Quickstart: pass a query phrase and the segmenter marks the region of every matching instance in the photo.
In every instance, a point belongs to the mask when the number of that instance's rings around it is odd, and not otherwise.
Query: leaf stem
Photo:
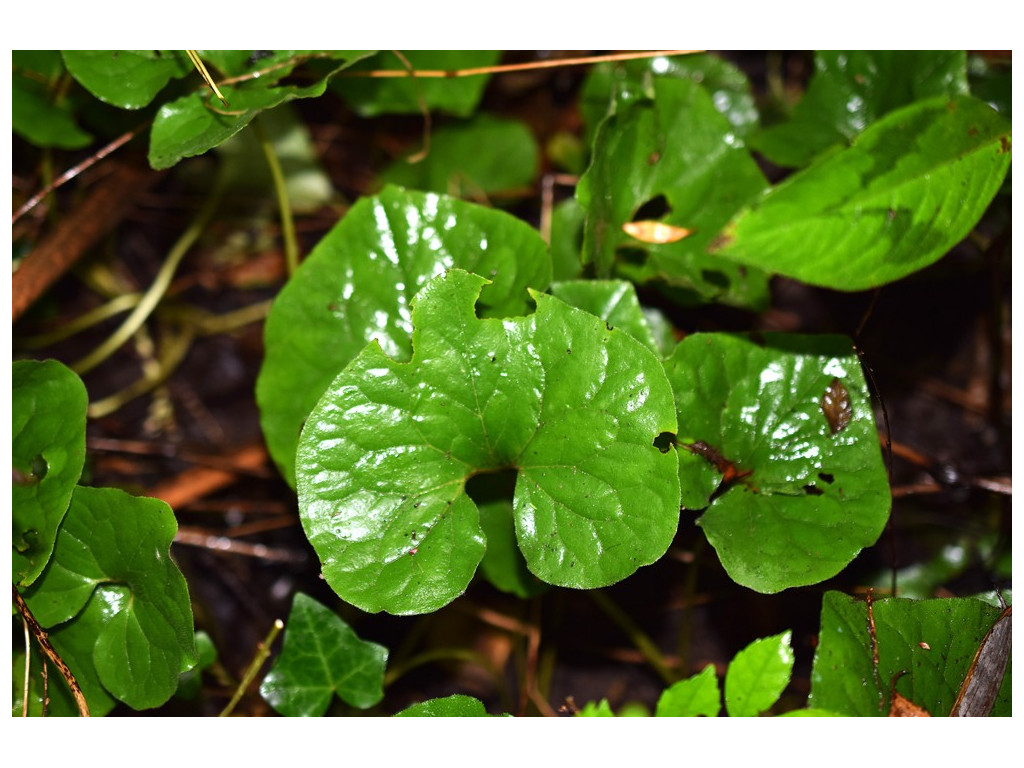
[[[287,191],[287,185],[275,150],[262,127],[260,120],[257,116],[251,123],[256,138],[264,153],[272,176],[274,189],[279,208],[286,261],[289,275],[293,275],[298,267],[299,261],[298,247],[293,218]]]
[[[631,641],[667,684],[675,683],[678,677],[673,673],[661,652],[647,634],[616,604],[601,590],[591,590],[587,593],[607,616],[624,631]]]
[[[218,716],[223,717],[229,716],[269,656],[271,647],[277,636],[284,627],[283,621],[277,618],[264,640],[257,647],[257,653],[247,669],[232,698]]]
[[[212,218],[219,203],[226,185],[225,176],[221,174],[214,183],[206,200],[195,218],[172,248],[154,280],[132,312],[111,336],[91,353],[70,367],[80,375],[91,370],[108,358],[130,338],[153,312],[165,294],[182,259],[196,241],[203,230]]]

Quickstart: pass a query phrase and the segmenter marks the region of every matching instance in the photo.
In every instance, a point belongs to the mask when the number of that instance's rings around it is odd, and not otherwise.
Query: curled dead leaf
[[[667,244],[677,242],[693,234],[695,230],[670,225],[659,221],[635,221],[622,224],[622,230],[636,239],[646,243],[655,244]]]

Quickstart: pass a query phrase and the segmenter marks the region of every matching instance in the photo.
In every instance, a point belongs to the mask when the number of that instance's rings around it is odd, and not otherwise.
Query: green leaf
[[[361,116],[370,117],[386,114],[420,114],[424,106],[431,111],[444,112],[461,117],[467,117],[475,112],[490,75],[478,75],[454,78],[423,78],[399,77],[391,78],[349,77],[339,78],[332,86]],[[496,65],[500,58],[500,51],[467,50],[443,51],[423,51],[403,51],[403,55],[413,69],[449,71]],[[368,70],[406,70],[406,65],[393,51],[383,51],[353,67],[353,72]]]
[[[795,108],[789,121],[766,129],[751,138],[751,145],[777,165],[796,167],[805,165],[824,150],[836,144],[845,146],[868,126],[889,112],[919,100],[940,96],[950,98],[968,94],[965,51],[817,51],[815,55],[815,71],[805,95]]]
[[[591,144],[596,127],[609,111],[619,109],[625,104],[649,97],[659,79],[666,78],[690,80],[702,86],[711,97],[715,107],[729,122],[738,136],[745,137],[758,125],[758,114],[749,82],[743,72],[730,63],[713,54],[691,54],[683,56],[664,56],[595,66],[584,83],[581,93],[581,111],[587,131],[587,145]]]
[[[812,670],[809,706],[831,710],[846,716],[885,716],[889,709],[891,685],[896,674],[906,671],[897,681],[896,691],[934,716],[948,716],[974,657],[986,634],[999,618],[1002,609],[972,598],[959,598],[920,600],[894,599],[876,600],[873,605],[879,662],[877,683],[874,672],[866,602],[830,590],[823,598],[820,636]],[[991,716],[1011,716],[1011,660]]]
[[[156,116],[151,133],[149,156],[150,165],[156,169],[169,168],[184,158],[202,154],[233,136],[249,124],[253,118],[263,111],[295,99],[318,97],[326,90],[328,81],[333,75],[351,65],[362,52],[339,51],[331,53],[332,61],[329,69],[307,86],[275,86],[276,77],[250,79],[237,85],[224,85],[219,88],[230,106],[226,107],[206,89],[197,91],[162,106]],[[283,69],[278,72],[279,77],[288,70]]]
[[[790,630],[778,635],[754,641],[736,655],[730,663],[725,678],[725,705],[731,717],[751,717],[767,710],[774,704],[789,683],[794,662]]]
[[[56,104],[49,87],[27,71],[16,67],[12,77],[12,131],[37,147],[54,147],[62,149],[78,149],[87,145],[93,137],[78,126],[66,103]]]
[[[431,137],[428,156],[419,162],[411,163],[404,159],[396,161],[380,174],[380,182],[452,195],[456,197],[478,198],[482,196],[528,186],[533,182],[539,168],[539,151],[531,130],[523,122],[481,115],[464,123],[445,126],[437,129]]]
[[[640,305],[633,285],[629,282],[614,280],[601,281],[595,280],[580,280],[553,283],[550,290],[551,294],[570,305],[586,311],[604,320],[608,325],[621,329],[655,353],[659,355],[659,348],[652,330]]]
[[[714,665],[709,664],[699,673],[675,683],[663,692],[657,702],[656,717],[691,717],[698,716],[717,717],[721,708],[721,695]]]
[[[481,572],[488,581],[498,589],[524,599],[546,592],[549,587],[531,574],[517,545],[512,501],[506,499],[478,502],[481,527],[487,542],[487,548],[480,565]]]
[[[12,580],[21,587],[32,584],[41,574],[51,555],[58,530],[82,471],[85,457],[85,427],[88,398],[84,385],[76,374],[58,361],[14,361],[12,372],[12,423],[13,431],[12,464],[14,476],[12,484]]]
[[[615,717],[613,712],[607,699],[603,699],[599,702],[589,702],[577,713],[576,717]]]
[[[384,646],[362,640],[339,616],[307,595],[298,592],[295,596],[285,632],[281,654],[260,686],[260,694],[280,714],[288,716],[321,716],[326,712],[335,694],[350,705],[363,709],[371,707],[383,698],[383,681],[388,652]]]
[[[888,115],[868,128],[846,149],[823,157],[772,190],[756,206],[739,214],[714,246],[720,256],[816,285],[849,291],[862,290],[890,283],[935,262],[966,236],[983,215],[1007,173],[1011,158],[1011,123],[981,101],[964,97],[951,100],[941,98],[918,102]]]
[[[761,592],[772,593],[790,587],[816,583],[839,573],[863,548],[875,543],[887,520],[891,498],[867,387],[851,342],[844,337],[767,334],[756,339],[724,334],[694,334],[682,341],[664,366],[675,393],[679,415],[680,473],[685,507],[708,509],[698,520],[732,580]],[[838,379],[848,401],[849,422],[835,432],[821,404]],[[727,468],[717,467],[709,448],[734,466],[734,477],[720,489],[720,495],[699,497],[717,489]]]
[[[415,704],[397,713],[394,717],[487,717],[488,715],[481,701],[473,697],[456,694],[448,697],[431,699],[427,701]]]
[[[190,73],[193,67],[183,51],[75,50],[65,50],[62,54],[67,69],[82,86],[103,102],[125,109],[135,110],[147,106],[172,78],[180,78]]]
[[[656,357],[628,335],[547,295],[532,293],[538,308],[532,316],[503,320],[477,318],[472,308],[485,279],[459,270],[453,270],[427,284],[413,302],[413,359],[408,364],[394,361],[372,343],[334,380],[307,420],[298,448],[297,471],[300,514],[307,535],[320,557],[325,579],[343,599],[368,611],[417,613],[435,610],[464,592],[486,548],[476,505],[465,492],[466,480],[477,473],[518,468],[514,505],[518,542],[532,573],[550,584],[587,589],[617,582],[664,555],[677,527],[679,493],[676,456],[652,445],[661,432],[676,430],[672,396]]]
[[[276,298],[266,324],[266,352],[256,389],[264,433],[270,452],[285,478],[294,486],[295,452],[302,424],[330,382],[371,339],[376,339],[385,353],[397,359],[407,359],[411,352],[409,301],[429,279],[449,268],[458,267],[480,273],[493,281],[482,293],[480,311],[483,316],[523,315],[529,308],[526,288],[546,290],[552,274],[546,247],[535,230],[510,215],[446,197],[388,187],[375,197],[362,198],[317,246]]]
[[[163,705],[177,689],[179,674],[196,664],[191,607],[185,580],[170,557],[169,548],[177,529],[172,511],[159,500],[133,497],[117,489],[77,487],[57,538],[52,558],[42,576],[22,594],[41,626],[48,628],[55,647],[77,676],[89,700],[90,680],[98,680],[104,690],[137,710]]]
[[[551,218],[550,247],[554,280],[570,280],[578,278],[582,272],[581,253],[585,215],[585,211],[575,198],[568,198],[554,207]]]
[[[577,186],[577,198],[586,210],[583,250],[584,263],[593,262],[599,276],[609,275],[613,269],[635,282],[657,280],[690,292],[696,301],[717,301],[743,306],[761,307],[767,304],[767,276],[757,270],[745,270],[704,252],[718,231],[746,204],[765,190],[766,181],[729,121],[718,112],[709,94],[692,81],[663,78],[656,80],[654,98],[629,101],[602,123],[595,141],[593,162]],[[636,220],[652,221],[694,231],[691,235],[674,243],[643,242],[623,230],[623,225]]]

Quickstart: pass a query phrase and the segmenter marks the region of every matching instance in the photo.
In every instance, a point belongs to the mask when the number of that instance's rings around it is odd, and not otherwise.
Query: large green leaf
[[[185,580],[170,557],[169,548],[177,529],[173,513],[162,501],[130,496],[117,489],[80,487],[76,489],[57,538],[52,559],[40,578],[22,594],[39,623],[50,630],[51,641],[80,681],[89,701],[89,686],[98,687],[136,709],[157,707],[167,701],[177,688],[179,674],[196,664],[191,606]]]
[[[664,555],[677,527],[679,491],[676,456],[653,445],[660,433],[676,431],[672,395],[656,356],[628,335],[552,297],[533,292],[538,311],[524,318],[478,320],[472,308],[485,280],[457,269],[428,283],[413,302],[413,358],[408,364],[393,360],[375,343],[368,346],[330,385],[308,419],[299,443],[296,474],[304,530],[322,560],[324,578],[344,599],[370,612],[415,613],[436,610],[464,592],[486,548],[476,505],[464,490],[472,475],[508,468],[518,469],[514,506],[518,541],[531,571],[542,580],[562,587],[593,588],[617,582]]]
[[[774,163],[785,166],[803,166],[832,145],[846,145],[868,126],[889,112],[919,100],[937,96],[954,97],[968,94],[966,53],[962,51],[817,51],[815,55],[815,71],[806,93],[795,108],[790,121],[768,128],[751,138],[750,144]]]
[[[271,454],[286,479],[294,485],[295,450],[302,424],[329,383],[371,339],[376,339],[385,353],[397,359],[407,359],[411,351],[410,336],[412,329],[409,301],[430,278],[454,266],[486,275],[492,282],[483,292],[479,309],[482,316],[523,315],[529,308],[526,288],[545,289],[551,278],[551,264],[544,242],[532,228],[510,215],[442,196],[387,187],[377,196],[361,199],[318,245],[277,297],[266,323],[266,354],[256,388],[263,430]]]
[[[974,657],[986,634],[1000,617],[1001,609],[972,598],[918,600],[898,599],[875,600],[873,608],[878,654],[878,673],[875,677],[866,602],[835,592],[827,592],[823,599],[820,635],[812,670],[809,706],[828,709],[849,716],[885,716],[888,711],[893,680],[900,672],[895,691],[935,716],[948,716]],[[1002,685],[991,714],[995,716],[1011,716],[1011,662],[1007,666]]]
[[[539,163],[539,152],[535,139],[528,126],[520,121],[503,119],[482,114],[469,121],[438,128],[431,137],[428,156],[413,164],[405,159],[398,160],[380,174],[380,182],[448,194],[456,197],[477,198],[481,196],[529,186],[537,174]]]
[[[149,104],[170,79],[183,77],[194,69],[183,51],[77,50],[65,50],[62,54],[67,69],[81,85],[100,100],[118,107],[132,110],[139,109]]]
[[[718,715],[721,709],[721,695],[714,665],[709,663],[702,671],[686,679],[678,681],[664,691],[658,701],[656,711],[657,717],[690,717],[701,716],[714,717]]]
[[[767,278],[760,270],[745,269],[706,254],[704,250],[721,228],[768,185],[729,121],[719,113],[707,92],[691,80],[659,78],[654,83],[654,98],[628,100],[602,123],[595,141],[593,162],[577,186],[577,198],[586,210],[583,249],[583,262],[593,262],[599,277],[616,270],[633,281],[658,280],[690,292],[694,300],[724,302],[745,306],[763,306],[767,301]],[[690,230],[693,234],[675,242],[645,242],[624,231],[622,226],[638,219]]]
[[[331,86],[362,115],[368,117],[386,114],[419,114],[424,107],[466,118],[475,111],[489,78],[488,74],[454,78],[418,78],[408,77],[376,78],[355,76],[338,78]],[[442,70],[447,71],[496,65],[500,58],[500,51],[470,50],[438,51],[419,50],[403,52],[405,63],[393,51],[382,51],[353,67],[353,73],[369,70],[406,70],[406,62],[417,70]]]
[[[890,283],[935,262],[966,236],[982,216],[1007,174],[1011,158],[1011,123],[982,101],[964,97],[951,100],[940,98],[918,102],[888,115],[864,131],[847,149],[824,156],[803,171],[791,177],[731,222],[714,246],[717,254],[747,265],[789,276],[810,284],[845,290],[861,290]]]
[[[685,506],[689,494],[704,495],[706,510],[698,521],[730,576],[741,584],[766,593],[818,582],[839,572],[864,548],[876,542],[888,517],[891,499],[869,395],[857,357],[848,338],[770,334],[755,339],[724,334],[695,334],[682,340],[664,366],[675,393],[679,415],[680,471]],[[831,423],[822,406],[826,396],[846,406],[840,421]],[[716,465],[714,454],[733,465],[733,479],[718,487],[729,468]]]
[[[245,127],[261,112],[295,99],[317,97],[323,94],[331,77],[367,53],[359,51],[333,51],[330,56],[326,71],[316,70],[317,76],[311,84],[304,86],[291,85],[277,86],[276,82],[303,58],[299,56],[294,59],[294,65],[277,70],[276,75],[246,80],[236,85],[223,85],[220,89],[230,106],[225,106],[204,88],[162,106],[157,114],[152,127],[148,160],[154,169],[169,168],[184,158],[202,154],[236,134]],[[266,63],[259,60],[244,69],[258,70]],[[214,53],[203,51],[204,57]]]
[[[383,646],[362,640],[339,616],[307,595],[298,592],[294,599],[284,636],[282,652],[260,686],[260,694],[279,713],[288,716],[321,716],[326,712],[335,694],[349,704],[362,709],[371,707],[383,698],[383,681],[388,652]]]
[[[12,578],[17,585],[27,586],[40,576],[51,555],[58,530],[82,471],[85,457],[85,427],[88,398],[84,385],[76,374],[59,362],[19,361],[13,363],[11,416],[13,431],[12,462]]]
[[[726,675],[724,688],[726,709],[731,717],[745,717],[756,716],[770,708],[778,699],[790,681],[794,660],[790,630],[778,635],[754,641],[736,655],[730,663]]]

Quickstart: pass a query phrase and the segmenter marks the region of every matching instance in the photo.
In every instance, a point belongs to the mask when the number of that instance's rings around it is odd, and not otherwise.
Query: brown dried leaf
[[[820,407],[828,422],[833,435],[843,430],[850,422],[852,418],[852,404],[847,390],[838,378],[834,378],[821,398]]]
[[[957,699],[951,711],[951,717],[980,717],[989,716],[1002,683],[1012,643],[1012,606],[1006,608],[997,621],[986,635],[978,649],[962,685]]]
[[[646,243],[655,244],[667,244],[677,242],[693,234],[695,230],[678,227],[657,221],[638,221],[624,223],[621,228],[628,234],[636,239]]]

